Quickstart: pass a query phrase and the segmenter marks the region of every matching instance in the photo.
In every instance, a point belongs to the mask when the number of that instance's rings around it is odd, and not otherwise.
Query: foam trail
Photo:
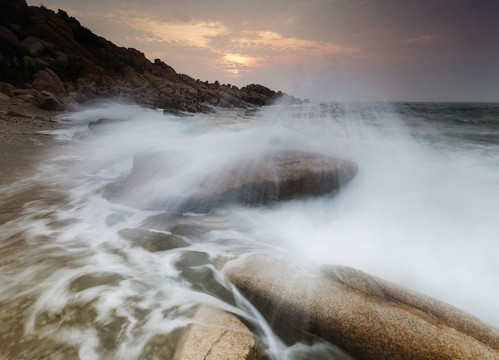
[[[5,206],[25,189],[31,190],[17,216],[0,226],[4,239],[0,247],[5,264],[0,279],[0,302],[25,314],[24,340],[34,343],[36,336],[76,347],[82,359],[106,358],[132,359],[156,351],[165,358],[173,356],[174,348],[199,304],[211,304],[246,318],[260,338],[269,358],[301,359],[305,353],[321,358],[343,358],[337,349],[319,341],[286,345],[278,339],[258,313],[226,282],[220,270],[224,262],[254,253],[288,257],[311,263],[334,263],[352,266],[438,298],[470,312],[499,327],[498,282],[499,225],[496,208],[499,202],[497,138],[484,143],[480,125],[465,125],[474,138],[449,137],[445,130],[463,131],[420,118],[387,104],[331,104],[300,106],[273,106],[260,111],[225,110],[214,114],[184,117],[166,116],[158,111],[121,104],[105,104],[67,115],[68,127],[55,134],[68,143],[47,156],[33,177],[1,189]],[[280,151],[312,152],[357,161],[360,171],[354,180],[336,196],[329,195],[262,206],[221,206],[207,211],[181,210],[178,198],[191,196],[193,190],[207,179],[215,180],[228,166],[248,164]],[[130,175],[137,163],[146,164],[136,175]],[[99,119],[109,119],[90,129],[88,124]],[[166,343],[159,351],[154,341]]]

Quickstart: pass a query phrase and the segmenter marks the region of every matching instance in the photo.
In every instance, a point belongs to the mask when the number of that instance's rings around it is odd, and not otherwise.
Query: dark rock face
[[[212,107],[241,108],[269,105],[279,98],[284,97],[292,102],[301,101],[282,93],[273,91],[261,85],[249,85],[241,89],[234,86],[199,81],[183,74],[176,73],[174,69],[157,58],[152,64],[140,51],[130,48],[118,47],[105,39],[96,35],[62,10],[56,13],[44,7],[29,7],[24,0],[1,1],[0,8],[0,81],[12,84],[19,88],[33,88],[39,91],[47,90],[59,97],[69,95],[76,101],[81,102],[103,97],[122,97],[143,105],[166,109],[171,111],[204,112],[213,112]]]
[[[194,210],[208,210],[223,203],[264,204],[276,201],[288,200],[308,196],[318,196],[336,191],[355,176],[358,168],[356,163],[327,156],[315,154],[294,152],[282,152],[262,159],[256,159],[236,164],[231,164],[216,174],[202,180],[196,188],[191,188],[187,194],[170,194],[170,199],[183,208]],[[166,207],[167,199],[159,199],[156,195],[153,199],[142,196],[141,190],[148,187],[147,182],[160,180],[164,174],[161,169],[164,160],[163,155],[159,154],[142,154],[135,157],[133,166],[125,188],[125,198],[139,199],[137,203],[130,204],[138,207],[158,209]]]
[[[389,360],[480,359],[499,359],[499,331],[487,325],[470,315],[451,306],[351,268],[324,266],[323,273],[309,268],[301,268],[261,256],[253,256],[240,263],[227,264],[226,276],[262,313],[282,336],[288,337],[301,331],[308,331],[335,344],[361,360]]]

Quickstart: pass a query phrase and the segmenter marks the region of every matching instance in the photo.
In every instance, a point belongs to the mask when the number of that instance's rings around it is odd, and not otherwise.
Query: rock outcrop
[[[228,165],[221,170],[213,173],[202,180],[193,187],[186,189],[180,188],[178,193],[169,193],[167,188],[164,194],[155,193],[152,197],[147,181],[157,182],[170,175],[161,170],[164,166],[162,154],[145,154],[135,157],[131,173],[125,186],[123,199],[130,205],[141,208],[154,209],[163,209],[177,207],[193,210],[207,210],[225,203],[264,204],[276,201],[295,199],[301,197],[322,195],[336,191],[355,176],[358,168],[356,163],[327,156],[317,154],[294,152],[289,151],[270,155],[262,159],[253,159]]]
[[[488,359],[499,359],[499,331],[485,324],[472,316],[444,303],[412,292],[354,269],[342,267],[325,266],[322,273],[313,269],[300,268],[260,256],[253,256],[241,263],[229,264],[226,271],[227,277],[264,315],[283,336],[289,336],[290,329],[308,331],[333,343],[362,360],[379,360]]]
[[[0,2],[0,81],[11,84],[18,88],[30,88],[40,91],[49,91],[59,98],[67,96],[67,101],[85,102],[96,98],[119,97],[130,100],[142,105],[152,106],[170,111],[207,112],[213,111],[211,106],[245,108],[272,104],[276,100],[280,98],[288,102],[300,102],[300,100],[282,93],[271,90],[261,85],[250,85],[240,89],[235,86],[200,81],[179,73],[159,59],[151,62],[137,49],[119,47],[105,39],[96,35],[62,10],[55,12],[44,7],[28,6],[24,0],[10,0]]]
[[[257,340],[245,325],[235,316],[222,310],[203,305],[199,309],[194,318],[195,323],[191,327],[187,335],[179,349],[175,355],[174,360],[256,360],[259,355],[259,348]]]

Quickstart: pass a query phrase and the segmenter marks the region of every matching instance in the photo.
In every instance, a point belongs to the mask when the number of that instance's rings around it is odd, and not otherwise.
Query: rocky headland
[[[159,108],[174,112],[212,112],[214,107],[235,108],[246,108],[270,105],[278,99],[288,103],[299,103],[300,100],[279,91],[273,91],[261,85],[253,84],[240,88],[229,84],[211,83],[178,73],[170,66],[159,59],[150,62],[141,51],[131,48],[119,47],[81,25],[79,21],[62,10],[55,12],[42,6],[28,6],[24,0],[10,0],[0,2],[0,102],[34,103],[42,109],[64,110],[74,104],[105,98],[121,98],[141,105]]]

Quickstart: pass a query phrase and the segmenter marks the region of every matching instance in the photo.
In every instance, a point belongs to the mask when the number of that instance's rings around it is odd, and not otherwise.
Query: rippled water
[[[199,304],[210,304],[242,316],[258,336],[269,358],[346,358],[333,346],[314,339],[302,344],[285,344],[275,336],[257,312],[228,284],[221,271],[225,262],[255,252],[311,264],[332,263],[353,266],[458,306],[495,326],[499,326],[499,260],[499,106],[495,104],[331,104],[284,107],[274,106],[256,110],[218,110],[217,114],[177,117],[130,105],[104,104],[66,115],[67,127],[53,134],[67,143],[46,154],[31,176],[1,187],[0,264],[0,351],[0,358],[34,358],[46,352],[51,358],[124,359],[169,358]],[[262,206],[220,206],[210,211],[186,211],[175,198],[185,197],[208,176],[216,176],[225,166],[263,157],[268,153],[289,150],[321,153],[358,162],[359,175],[336,196],[329,195]],[[147,163],[147,159],[156,159],[136,180],[134,196],[119,197],[135,160]],[[146,206],[161,199],[162,208]],[[89,128],[88,124],[104,118],[108,120]]]

